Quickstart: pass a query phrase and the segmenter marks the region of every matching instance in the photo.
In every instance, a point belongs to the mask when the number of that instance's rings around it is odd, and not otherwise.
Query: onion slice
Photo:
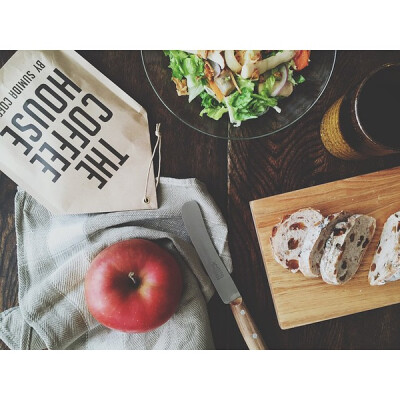
[[[257,69],[260,75],[282,64],[291,60],[295,56],[295,51],[291,50],[285,50],[278,53],[274,56],[258,61],[254,63],[247,63],[243,65],[241,72],[241,76],[246,79],[250,78],[255,70]]]
[[[274,97],[278,95],[283,88],[287,81],[288,75],[288,71],[286,65],[282,65],[280,69],[278,70],[281,72],[282,76],[281,80],[277,82],[276,86],[271,93],[271,97]]]
[[[221,52],[221,50],[210,50],[207,55],[207,59],[212,61],[216,63],[223,69],[225,68],[225,62],[224,57],[220,54]]]
[[[213,61],[211,59],[207,61],[209,62],[211,66],[214,71],[214,76],[217,77],[221,74],[221,67],[218,63]]]
[[[238,73],[241,71],[242,67],[242,66],[237,60],[234,54],[234,50],[225,50],[225,60],[227,65],[233,72]]]

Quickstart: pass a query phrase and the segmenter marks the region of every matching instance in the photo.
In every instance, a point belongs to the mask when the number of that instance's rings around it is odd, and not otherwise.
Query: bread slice
[[[273,255],[277,262],[294,273],[299,270],[299,262],[300,256],[305,239],[310,230],[314,230],[323,223],[324,217],[319,211],[311,208],[305,208],[297,211],[290,215],[286,215],[272,230],[272,235],[270,239]]]
[[[394,281],[400,279],[400,212],[393,214],[385,221],[382,232],[370,269],[368,278],[370,285],[382,285],[390,281]]]
[[[320,269],[322,278],[326,283],[337,285],[343,284],[352,278],[357,271],[363,256],[374,234],[376,226],[376,220],[372,217],[358,214],[354,214],[349,217],[347,221],[339,222],[334,228],[326,243],[325,251],[321,260]]]
[[[325,248],[326,243],[332,232],[336,224],[340,222],[347,221],[351,214],[342,210],[341,212],[332,214],[326,217],[323,222],[314,229],[309,230],[303,244],[299,260],[300,270],[306,277],[316,277],[320,276],[320,264]]]

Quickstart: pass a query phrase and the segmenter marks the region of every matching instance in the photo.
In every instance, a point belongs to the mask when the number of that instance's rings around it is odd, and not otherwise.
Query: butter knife
[[[223,302],[230,305],[232,311],[241,333],[247,345],[250,350],[258,350],[267,349],[262,337],[253,320],[234,282],[224,264],[220,258],[211,240],[206,228],[199,205],[196,201],[191,201],[184,204],[182,208],[182,216],[186,229],[204,267]]]

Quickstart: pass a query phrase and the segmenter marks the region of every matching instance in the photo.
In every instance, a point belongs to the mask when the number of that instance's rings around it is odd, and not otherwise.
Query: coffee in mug
[[[359,83],[351,88],[347,93],[336,101],[329,109],[324,116],[321,125],[321,138],[328,151],[335,156],[342,159],[360,159],[372,156],[377,156],[400,152],[400,64],[385,64],[372,72]]]

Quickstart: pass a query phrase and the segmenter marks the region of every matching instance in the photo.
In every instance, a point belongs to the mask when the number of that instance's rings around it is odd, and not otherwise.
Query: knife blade
[[[260,334],[234,282],[216,250],[211,239],[204,222],[200,207],[196,201],[188,201],[182,207],[182,215],[183,221],[192,242],[207,273],[210,278],[223,302],[230,305],[234,316],[244,339],[249,349],[267,349]]]
[[[202,262],[205,269],[223,302],[228,304],[241,296],[235,284],[228,271],[223,263],[214,246],[207,231],[198,203],[193,201],[184,204],[182,208],[182,217],[187,230],[194,246]]]

